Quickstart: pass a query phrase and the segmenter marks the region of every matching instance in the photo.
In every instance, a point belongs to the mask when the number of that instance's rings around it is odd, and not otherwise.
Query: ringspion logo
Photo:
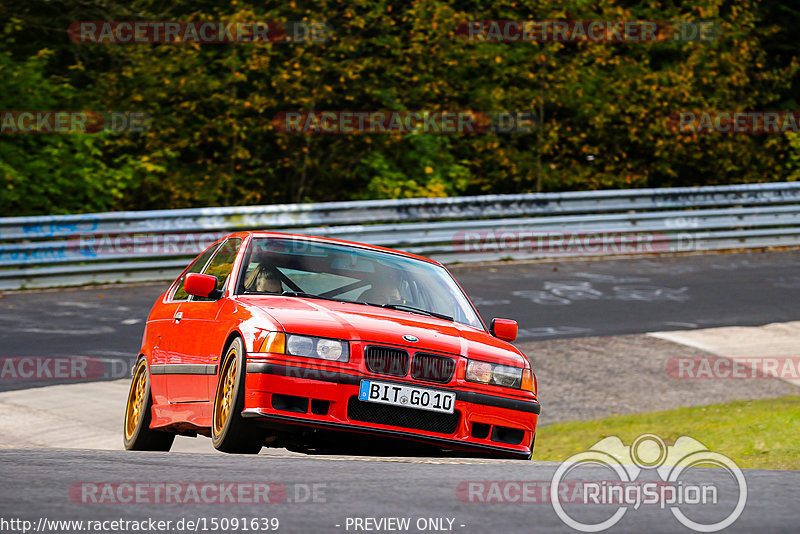
[[[587,450],[570,457],[559,466],[552,479],[550,487],[550,501],[557,515],[566,525],[580,532],[599,532],[613,527],[629,512],[635,511],[644,505],[657,505],[662,509],[666,508],[681,525],[697,532],[716,532],[733,524],[743,512],[747,499],[747,484],[741,469],[727,456],[711,451],[696,439],[681,435],[672,446],[666,445],[663,439],[653,434],[644,434],[637,437],[630,446],[625,446],[618,437],[612,436],[599,441]],[[569,477],[584,472],[597,473],[598,467],[612,472],[617,480],[597,482],[584,482],[581,487],[583,493],[579,502],[570,506],[564,506],[576,501],[564,501],[559,490]],[[700,508],[707,512],[711,506],[718,514],[703,514],[704,520],[691,517]],[[699,467],[714,467],[719,469],[705,469],[699,474],[694,469]],[[649,473],[650,479],[633,485],[641,476],[646,479]],[[609,506],[613,511],[608,518]],[[715,482],[705,479],[712,476]]]

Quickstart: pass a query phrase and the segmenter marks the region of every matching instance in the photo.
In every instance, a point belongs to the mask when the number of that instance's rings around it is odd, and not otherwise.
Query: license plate
[[[361,380],[358,400],[425,410],[444,413],[454,413],[455,393],[391,383],[368,380]]]

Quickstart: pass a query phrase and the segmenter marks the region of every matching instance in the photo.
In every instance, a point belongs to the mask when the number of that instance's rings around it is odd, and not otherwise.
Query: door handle
[[[174,316],[174,321],[177,323],[181,321],[183,314],[182,312],[177,312]]]

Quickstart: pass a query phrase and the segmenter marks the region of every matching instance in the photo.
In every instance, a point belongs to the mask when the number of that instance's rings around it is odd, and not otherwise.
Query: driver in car
[[[402,297],[399,290],[400,282],[395,274],[391,272],[386,272],[372,280],[371,288],[363,292],[357,300],[379,305],[388,304],[402,304],[406,302]]]
[[[261,292],[282,293],[282,286],[279,274],[277,270],[273,265],[266,263],[261,263],[248,275],[245,281],[245,287],[249,290]]]

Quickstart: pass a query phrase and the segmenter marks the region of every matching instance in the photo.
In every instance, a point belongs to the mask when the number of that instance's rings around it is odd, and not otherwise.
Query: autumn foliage
[[[792,180],[800,176],[800,140],[793,134],[684,134],[670,127],[670,116],[681,111],[724,110],[797,110],[800,10],[776,1],[741,0],[550,2],[326,0],[281,2],[143,1],[91,3],[74,0],[36,0],[0,6],[0,78],[0,110],[75,110],[142,112],[153,119],[145,133],[102,131],[90,134],[0,134],[0,216],[381,198],[717,184]],[[321,135],[280,132],[272,120],[283,111],[347,110],[533,112],[537,122],[533,131],[438,134],[418,132]],[[271,21],[326,21],[330,34],[321,42],[81,44],[68,36],[67,29],[80,20]],[[496,42],[464,39],[457,29],[467,20],[593,20],[714,21],[719,34],[711,41],[601,42]]]

